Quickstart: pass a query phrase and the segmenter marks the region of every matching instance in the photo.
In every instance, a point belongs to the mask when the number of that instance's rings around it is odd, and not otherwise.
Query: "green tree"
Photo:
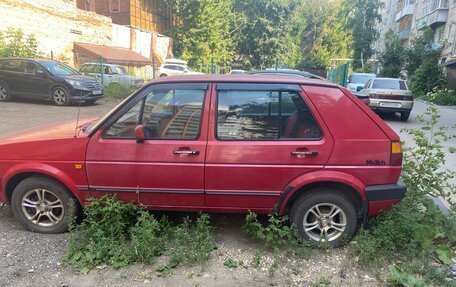
[[[365,70],[365,61],[372,56],[372,51],[371,47],[377,36],[376,24],[382,19],[378,12],[380,5],[380,0],[345,0],[344,4],[348,19],[348,27],[352,34],[353,40],[353,57],[354,59],[352,64],[354,69],[360,68]]]
[[[300,33],[300,28],[295,24],[297,3],[295,0],[235,0],[234,10],[236,11],[236,33],[237,51],[236,60],[247,68],[261,68],[272,67],[276,60],[283,64],[292,62],[296,62],[297,54],[299,54],[299,44],[293,36],[293,32],[296,35]]]
[[[190,65],[199,65],[197,64],[209,65],[213,59],[215,64],[228,64],[232,62],[234,51],[234,46],[231,28],[234,15],[232,11],[232,0],[168,0],[168,3],[172,5],[177,19],[177,24],[171,29],[171,35],[175,41],[174,46],[176,55],[188,61]]]
[[[411,46],[407,51],[407,62],[406,69],[411,81],[410,85],[413,92],[416,96],[423,96],[430,92],[435,88],[440,89],[447,83],[442,69],[439,65],[439,60],[443,47],[444,46],[434,42],[434,33],[430,28],[426,28],[420,36],[416,37],[412,42]]]
[[[342,10],[342,0],[304,0],[302,3],[302,15],[306,20],[306,24],[302,34],[301,46],[304,60],[301,66],[304,67],[327,68],[331,65],[331,60],[337,58],[346,58],[351,56],[351,49],[352,37],[350,31],[346,30],[347,20]]]
[[[36,39],[34,35],[25,35],[22,29],[18,28],[9,27],[6,32],[0,34],[0,57],[28,57],[32,58],[38,56],[38,52],[37,50],[38,44]]]
[[[403,69],[405,64],[406,54],[406,50],[403,44],[396,33],[390,29],[385,36],[385,48],[384,52],[380,56],[380,61],[382,68],[381,75],[385,77],[399,78]]]

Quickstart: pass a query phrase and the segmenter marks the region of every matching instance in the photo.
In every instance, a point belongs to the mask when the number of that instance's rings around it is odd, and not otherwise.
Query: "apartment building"
[[[378,25],[378,30],[380,34],[378,39],[374,46],[377,57],[384,49],[384,37],[386,32],[391,29],[396,32],[405,45],[409,45],[412,39],[425,27],[430,27],[434,33],[434,43],[444,45],[444,49],[441,56],[440,63],[444,64],[449,61],[456,59],[456,0],[385,0],[383,7],[379,10],[383,21]]]

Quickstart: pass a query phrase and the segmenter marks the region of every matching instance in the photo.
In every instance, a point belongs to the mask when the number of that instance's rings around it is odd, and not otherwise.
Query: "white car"
[[[367,73],[353,73],[348,77],[347,88],[352,92],[359,92],[367,82],[371,79],[375,78],[376,76],[375,74]]]
[[[174,64],[166,63],[159,67],[158,73],[159,77],[164,77],[176,75],[204,75],[204,73],[192,71],[188,66],[180,64]]]
[[[100,63],[86,63],[81,65],[79,69],[79,73],[97,78],[101,82],[102,82],[104,87],[107,87],[111,85],[119,85],[124,86],[130,88],[140,88],[144,83],[144,79],[135,77],[129,75],[124,66],[115,64],[103,64],[103,73],[101,73],[100,67]],[[103,78],[101,80],[101,74]]]

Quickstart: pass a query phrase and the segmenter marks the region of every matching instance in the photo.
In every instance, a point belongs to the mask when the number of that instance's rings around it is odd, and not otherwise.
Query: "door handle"
[[[299,155],[297,156],[301,155],[316,156],[318,153],[318,151],[314,150],[310,151],[292,151],[291,154],[294,155]]]
[[[174,149],[173,154],[180,155],[199,155],[200,153],[200,151],[198,150],[175,150]]]

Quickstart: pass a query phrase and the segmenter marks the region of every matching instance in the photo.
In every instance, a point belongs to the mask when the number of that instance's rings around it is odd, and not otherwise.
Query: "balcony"
[[[448,16],[448,8],[446,7],[440,7],[430,12],[432,13],[428,14],[427,21],[427,25],[433,28],[435,27],[443,24],[446,23]]]
[[[414,9],[414,5],[412,4],[406,4],[396,15],[395,21],[398,22],[405,17],[411,15],[413,15]]]
[[[411,30],[409,29],[410,30],[405,30],[399,31],[398,35],[400,40],[405,40],[410,38],[410,36]]]

